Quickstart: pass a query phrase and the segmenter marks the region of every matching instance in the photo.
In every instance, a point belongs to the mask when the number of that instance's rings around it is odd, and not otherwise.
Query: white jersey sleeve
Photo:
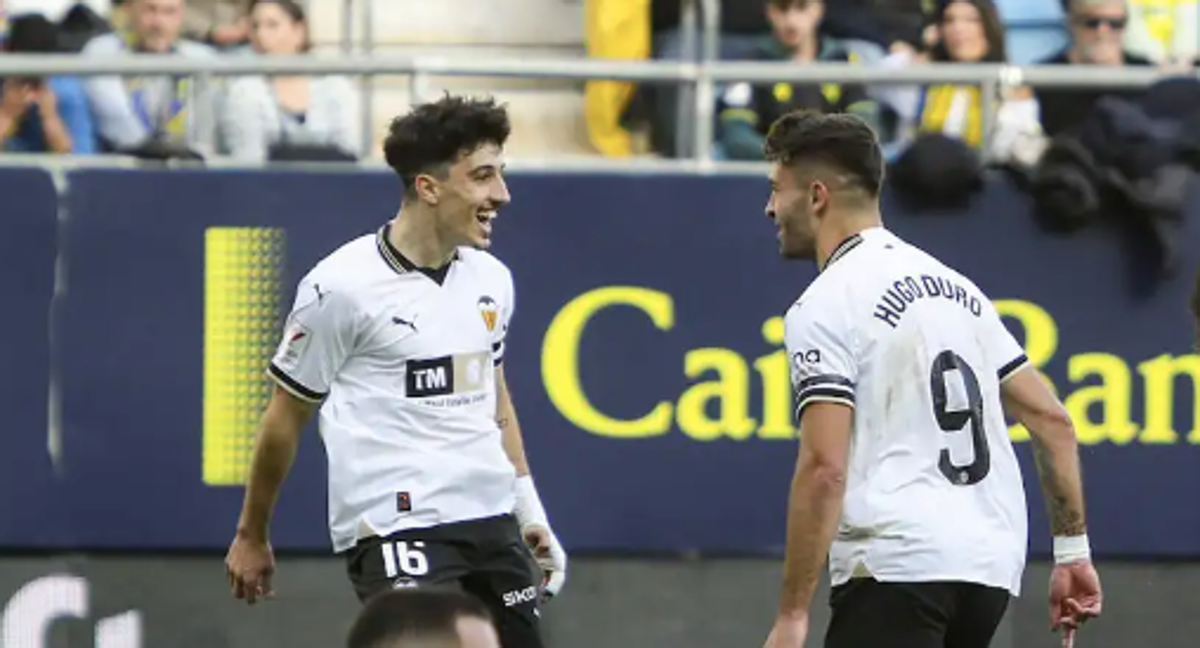
[[[829,402],[842,404],[852,408],[855,406],[855,387],[858,374],[858,360],[853,328],[845,314],[845,308],[839,304],[825,304],[803,301],[792,306],[785,318],[785,344],[791,363],[792,382],[795,393],[795,415],[798,423],[805,407],[815,402]]]
[[[302,400],[318,402],[326,397],[336,374],[340,369],[353,346],[355,335],[355,306],[345,291],[327,287],[310,277],[305,277],[299,284],[293,308],[287,319],[283,336],[267,372],[285,389]]]
[[[986,347],[986,352],[996,367],[999,380],[1002,383],[1030,362],[1024,350],[1004,324],[998,312],[990,301],[984,300],[987,304],[984,310],[983,317],[985,329],[983,340]]]
[[[497,305],[498,314],[498,321],[492,330],[492,342],[493,360],[495,367],[502,364],[506,346],[506,337],[515,309],[515,287],[511,274],[506,272],[506,286],[501,298],[501,303]]]

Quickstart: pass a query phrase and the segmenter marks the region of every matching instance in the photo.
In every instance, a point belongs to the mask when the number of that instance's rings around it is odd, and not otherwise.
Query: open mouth
[[[485,210],[477,213],[477,221],[482,224],[490,224],[491,220],[495,219],[497,211],[493,210]]]

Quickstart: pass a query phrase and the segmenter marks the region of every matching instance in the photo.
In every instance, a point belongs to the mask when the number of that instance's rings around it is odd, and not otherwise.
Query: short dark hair
[[[447,94],[438,101],[419,105],[409,113],[393,120],[383,146],[386,162],[401,177],[406,190],[411,188],[418,175],[435,171],[436,167],[453,165],[462,155],[467,155],[486,144],[504,146],[511,132],[511,125],[506,107],[497,104],[493,98],[472,99]]]
[[[346,648],[407,648],[406,639],[416,642],[445,641],[450,645],[458,645],[457,621],[461,618],[477,618],[492,623],[492,618],[486,606],[477,598],[461,591],[443,587],[424,587],[389,590],[370,599],[360,612],[348,635]]]
[[[766,137],[764,151],[767,160],[789,166],[800,163],[811,162],[828,165],[850,175],[856,185],[873,197],[880,194],[884,176],[884,161],[876,134],[864,120],[852,114],[840,113],[825,114],[799,109],[784,115],[773,123]]]
[[[4,48],[9,52],[38,54],[49,53],[56,53],[61,51],[59,29],[55,24],[44,16],[39,14],[23,14],[9,19],[9,34]]]

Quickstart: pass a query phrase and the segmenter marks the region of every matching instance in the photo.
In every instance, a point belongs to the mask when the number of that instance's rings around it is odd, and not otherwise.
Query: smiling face
[[[500,208],[512,201],[504,177],[503,150],[497,143],[484,143],[473,151],[460,156],[458,160],[437,176],[421,176],[427,186],[418,188],[436,197],[434,206],[440,238],[457,246],[466,246],[486,250],[491,244],[493,222]]]
[[[792,168],[779,163],[773,163],[770,174],[771,194],[764,213],[776,224],[781,254],[784,258],[812,260],[816,257],[817,230],[821,221],[819,215],[828,205],[828,188],[819,180],[808,183],[803,182]]]

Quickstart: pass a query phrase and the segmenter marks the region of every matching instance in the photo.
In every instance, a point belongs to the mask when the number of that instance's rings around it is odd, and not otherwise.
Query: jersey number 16
[[[969,423],[974,459],[969,465],[955,465],[948,448],[941,449],[939,468],[942,474],[954,485],[968,486],[979,482],[985,478],[990,470],[990,457],[985,426],[981,389],[974,371],[964,359],[952,351],[947,350],[940,353],[932,364],[930,382],[934,414],[940,428],[947,433],[960,432]],[[967,402],[965,409],[947,409],[950,405],[947,396],[947,373],[957,371],[963,382]]]

